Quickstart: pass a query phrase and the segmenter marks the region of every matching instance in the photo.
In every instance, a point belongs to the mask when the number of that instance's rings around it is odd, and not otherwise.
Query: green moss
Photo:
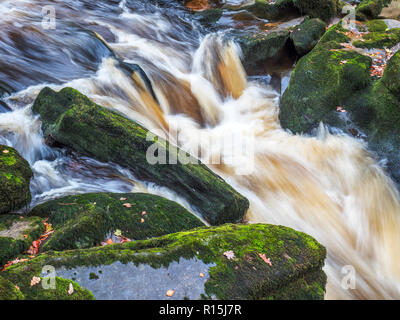
[[[195,257],[206,263],[212,263],[216,265],[209,270],[210,277],[205,286],[207,296],[204,298],[216,297],[220,299],[261,299],[271,296],[293,299],[309,298],[322,299],[324,293],[326,278],[322,270],[326,253],[324,248],[309,236],[286,227],[260,224],[248,225],[238,225],[229,224],[218,227],[200,228],[194,230],[171,234],[156,238],[97,248],[60,252],[49,252],[29,261],[12,266],[4,272],[6,278],[20,286],[25,295],[31,297],[30,293],[25,293],[27,280],[39,275],[43,265],[51,265],[57,268],[61,267],[72,268],[79,266],[98,266],[111,264],[117,260],[123,263],[132,262],[136,265],[143,263],[148,264],[154,268],[166,267],[173,261],[178,261],[182,257],[188,259]],[[234,259],[228,260],[223,253],[231,249],[235,255]],[[270,259],[272,266],[266,263],[258,255],[265,254]],[[297,290],[293,290],[293,283],[303,286]]]
[[[29,186],[33,173],[27,161],[21,157],[15,149],[7,146],[0,145],[0,214],[8,213],[14,210],[18,210],[31,202],[31,196]]]
[[[18,216],[12,215],[2,215],[0,218],[0,267],[9,261],[18,257],[21,258],[35,239],[36,241],[45,230],[44,226],[40,218],[37,217],[23,218],[22,219]],[[25,239],[24,235],[28,236]]]
[[[176,158],[175,148],[159,137],[146,138],[149,132],[145,128],[115,112],[94,104],[86,97],[74,89],[66,88],[57,93],[46,87],[40,93],[33,106],[33,112],[41,114],[42,128],[45,135],[66,146],[71,148],[80,153],[104,162],[113,162],[129,168],[135,175],[139,179],[155,183],[161,186],[168,187],[184,198],[194,207],[198,209],[211,224],[220,224],[226,222],[235,222],[241,220],[247,211],[249,204],[248,200],[238,193],[221,178],[193,157],[189,157],[189,163],[165,164],[160,163],[150,164],[147,159],[147,152],[151,146],[157,145],[159,154],[166,154],[166,160]],[[180,150],[181,155],[185,153]]]
[[[370,49],[373,48],[390,48],[394,46],[400,42],[400,28],[394,28],[396,29],[391,29],[385,32],[372,32],[366,34],[362,36],[363,41],[357,40],[353,42],[353,45],[360,48],[366,48]]]
[[[103,241],[108,233],[119,229],[125,237],[135,240],[144,239],[199,227],[204,225],[200,220],[177,203],[155,195],[138,193],[115,194],[111,193],[92,193],[65,197],[42,204],[32,209],[30,215],[36,215],[42,217],[48,217],[48,221],[53,226],[55,233],[44,246],[42,250],[61,250],[93,247]],[[130,208],[123,206],[125,202],[131,204]],[[127,200],[120,201],[121,197]],[[143,217],[144,223],[140,222]],[[146,214],[142,215],[145,210]]]
[[[313,49],[326,30],[326,24],[322,20],[318,19],[306,19],[304,22],[294,28],[293,32],[290,35],[291,40],[292,40],[297,53],[300,55],[304,55]]]
[[[0,276],[0,300],[23,300],[24,298],[23,294],[20,291],[16,286],[9,281]]]
[[[90,281],[91,280],[95,280],[99,279],[99,276],[97,275],[93,272],[91,272],[89,276]]]
[[[386,31],[388,27],[384,20],[374,19],[376,20],[371,20],[366,22],[366,25],[368,29],[368,31],[373,32],[382,32]]]
[[[237,36],[236,40],[241,47],[243,54],[243,64],[246,70],[251,73],[259,68],[269,59],[276,57],[279,53],[286,45],[289,39],[289,31],[285,30],[279,31],[274,31],[267,34],[263,33],[258,33],[248,34],[246,33],[242,36]]]
[[[256,0],[254,4],[244,8],[246,9],[258,17],[264,19],[272,20],[285,18],[288,13],[295,12],[301,15],[307,15],[313,18],[319,18],[327,22],[331,20],[336,15],[338,7],[338,0],[279,0],[272,3],[265,0]]]
[[[325,22],[329,22],[336,14],[338,5],[336,0],[293,0],[295,7],[299,10],[302,15],[306,14],[312,18],[319,18]]]
[[[391,3],[392,0],[364,0],[357,6],[356,11],[356,15],[357,19],[362,21],[367,19],[377,19],[381,12],[384,7]]]
[[[372,62],[370,58],[353,51],[342,49],[341,43],[349,39],[342,32],[342,28],[339,24],[330,28],[317,45],[309,54],[300,59],[295,68],[288,87],[281,100],[280,119],[282,126],[294,132],[307,132],[318,125],[321,120],[332,125],[337,125],[340,121],[335,111],[337,106],[343,105],[350,95],[369,86],[371,82],[370,75],[370,69]]]
[[[202,24],[206,26],[209,26],[215,23],[222,17],[222,13],[223,13],[222,9],[209,9],[202,11],[193,13],[195,19]]]

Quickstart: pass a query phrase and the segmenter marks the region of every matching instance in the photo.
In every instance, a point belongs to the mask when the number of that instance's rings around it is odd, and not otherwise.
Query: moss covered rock
[[[252,73],[265,63],[267,59],[275,58],[285,47],[289,39],[290,35],[289,30],[283,30],[279,31],[274,31],[267,34],[263,33],[254,33],[237,36],[236,40],[241,47],[243,54],[243,64],[246,70],[250,73]]]
[[[96,299],[168,299],[166,292],[174,289],[174,299],[323,299],[326,281],[326,276],[322,270],[326,253],[325,249],[311,237],[286,227],[260,224],[250,225],[238,225],[228,224],[223,226],[203,228],[167,235],[157,238],[95,248],[42,254],[34,259],[11,266],[3,273],[4,277],[20,287],[26,298],[32,299],[44,296],[39,286],[30,287],[30,281],[33,276],[43,277],[42,268],[46,265],[52,265],[56,270],[56,275],[66,281],[73,280],[91,291]],[[125,281],[116,281],[115,277],[121,278],[122,273]]]
[[[53,235],[42,247],[42,251],[87,248],[95,246],[106,240],[106,236],[116,230],[120,230],[122,235],[133,240],[145,239],[204,226],[200,220],[177,203],[155,195],[139,193],[116,194],[112,193],[91,193],[64,197],[36,206],[29,214],[47,218],[55,231]]]
[[[281,101],[280,120],[283,127],[289,129],[293,132],[306,132],[318,125],[320,121],[334,125],[340,121],[335,108],[344,104],[350,95],[367,87],[371,83],[370,70],[372,62],[371,58],[354,51],[347,50],[340,44],[349,40],[340,24],[331,27],[318,44],[309,54],[301,58],[293,71],[289,85],[283,96]]]
[[[58,93],[46,87],[39,94],[33,106],[33,112],[41,114],[42,128],[44,135],[80,153],[104,162],[114,162],[129,168],[139,179],[155,183],[169,188],[184,198],[194,207],[198,209],[211,224],[220,224],[226,222],[233,222],[241,220],[247,211],[249,204],[248,200],[238,193],[220,177],[214,173],[197,159],[170,144],[161,138],[153,135],[142,126],[116,112],[107,109],[91,102],[88,98],[72,88],[65,88]],[[165,157],[166,164],[158,162],[154,164],[149,163],[147,153],[152,150]],[[178,152],[180,158],[185,157],[184,161],[178,161]],[[175,159],[177,164],[171,164]]]
[[[23,255],[32,243],[33,241],[38,239],[45,230],[42,220],[38,217],[30,217],[30,218],[13,215],[0,215],[0,266],[6,264],[7,262]]]
[[[353,46],[360,48],[365,48],[369,49],[376,48],[389,48],[393,47],[400,42],[400,28],[396,28],[385,31],[379,31],[367,33],[362,36],[361,40],[357,40],[353,42]],[[380,27],[375,25],[373,29]]]
[[[29,187],[30,185],[30,180],[33,176],[33,173],[27,161],[21,157],[17,151],[11,147],[0,145],[0,214],[7,213],[14,210],[18,210],[31,202],[31,195]]]
[[[23,300],[24,296],[18,288],[14,284],[0,276],[0,300]]]
[[[378,17],[384,7],[390,4],[392,0],[364,0],[357,6],[356,11],[356,16],[358,20],[374,19]]]
[[[224,10],[217,8],[213,8],[215,9],[210,9],[202,11],[194,12],[193,15],[194,19],[196,20],[203,25],[207,27],[211,26],[215,23],[222,17],[223,11]]]
[[[261,18],[275,20],[284,17],[288,11],[296,11],[300,15],[307,15],[313,18],[319,18],[324,21],[328,22],[336,15],[338,8],[338,0],[278,0],[272,3],[266,0],[256,0],[255,4],[248,6],[246,9]]]
[[[400,119],[400,53],[398,52],[389,60],[382,78],[378,79],[370,76],[371,58],[348,48],[343,47],[344,43],[350,44],[350,40],[341,25],[337,24],[329,29],[314,49],[300,60],[296,66],[292,75],[289,86],[284,94],[281,102],[280,119],[282,126],[296,133],[307,132],[318,125],[320,121],[347,131],[349,119],[351,123],[351,129],[355,128],[367,135],[369,148],[377,153],[379,157],[387,159],[387,166],[392,177],[399,183],[400,179],[400,154],[397,149],[400,142],[400,133],[398,127]],[[364,34],[364,41],[354,40],[352,45],[377,48],[384,52],[383,47],[398,42],[397,37],[397,29],[381,32],[386,26],[382,23],[374,21],[364,25],[370,32]],[[337,105],[348,111],[348,118],[340,118],[340,112],[336,112]],[[396,39],[388,45],[393,35]]]
[[[318,19],[308,19],[293,29],[290,35],[290,37],[293,42],[296,52],[301,56],[307,53],[313,49],[320,39],[326,30],[326,24],[322,20]]]

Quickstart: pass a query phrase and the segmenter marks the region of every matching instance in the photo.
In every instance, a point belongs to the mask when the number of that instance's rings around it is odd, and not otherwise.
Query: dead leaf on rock
[[[228,250],[230,251],[227,251],[223,253],[228,260],[234,259],[235,257],[235,255],[233,251],[232,250]]]
[[[175,291],[173,290],[168,290],[166,294],[166,296],[171,297],[174,295]]]
[[[264,262],[268,264],[270,266],[272,266],[272,264],[269,257],[268,259],[265,254],[259,254],[260,258],[262,258]]]
[[[40,283],[41,279],[38,277],[34,276],[31,280],[31,284],[30,282],[31,287],[36,285]]]
[[[68,294],[71,295],[73,294],[74,290],[72,283],[69,283],[69,287]]]

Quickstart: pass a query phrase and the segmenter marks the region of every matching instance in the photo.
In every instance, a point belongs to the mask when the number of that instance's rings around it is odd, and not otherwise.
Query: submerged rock
[[[37,286],[31,287],[30,282],[33,277],[41,277],[43,282],[46,273],[41,270],[45,265],[54,267],[59,281],[76,281],[81,286],[91,290],[95,298],[112,299],[182,299],[186,298],[195,299],[323,299],[326,281],[326,275],[322,270],[326,253],[325,248],[311,237],[286,227],[260,224],[248,225],[228,225],[204,228],[167,235],[157,238],[95,248],[42,254],[34,259],[11,266],[3,274],[6,279],[19,286],[26,299],[46,299],[46,291]],[[165,295],[169,289],[172,297]],[[56,294],[47,293],[51,298]],[[87,295],[78,298],[86,299]]]
[[[26,251],[32,243],[34,241],[38,239],[42,233],[44,233],[45,229],[41,219],[37,217],[30,217],[30,218],[13,215],[0,215],[0,267],[9,261],[19,257],[19,258],[26,253]]]
[[[42,251],[88,248],[98,245],[107,239],[107,235],[117,230],[121,232],[123,236],[133,240],[145,239],[204,226],[200,220],[177,203],[155,195],[139,193],[116,194],[112,193],[91,193],[65,197],[47,202],[32,209],[29,215],[47,217],[55,232],[51,238],[42,246]]]
[[[326,31],[326,24],[322,20],[318,19],[307,19],[302,23],[294,28],[290,35],[290,38],[293,42],[296,52],[301,56],[307,53],[312,50]]]
[[[198,160],[159,137],[152,134],[146,129],[134,121],[128,119],[118,113],[95,104],[79,92],[71,88],[65,88],[58,93],[46,87],[39,94],[33,106],[33,111],[41,115],[43,135],[78,152],[104,162],[113,162],[129,168],[135,175],[139,179],[155,183],[169,188],[184,198],[194,207],[200,211],[204,218],[212,224],[220,224],[226,222],[235,222],[241,220],[249,207],[249,201],[237,192],[220,177],[214,173]],[[157,158],[152,165],[149,161],[149,155]],[[167,163],[161,163],[157,160],[165,160]]]
[[[30,180],[33,176],[33,173],[27,161],[21,157],[17,151],[11,147],[0,145],[0,214],[2,214],[21,209],[31,201],[30,184]]]

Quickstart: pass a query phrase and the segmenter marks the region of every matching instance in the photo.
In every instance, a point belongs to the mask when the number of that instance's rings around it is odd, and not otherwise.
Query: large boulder
[[[214,173],[197,159],[170,144],[161,138],[150,134],[149,131],[134,121],[128,119],[118,113],[97,105],[89,100],[86,96],[71,88],[65,88],[58,93],[48,88],[44,88],[38,96],[33,106],[33,111],[41,115],[43,135],[80,153],[104,162],[113,162],[129,168],[135,175],[139,179],[155,183],[169,188],[184,198],[195,208],[202,213],[203,217],[212,224],[219,224],[227,222],[236,222],[243,218],[249,206],[249,201],[237,192],[220,177]],[[149,163],[147,153],[152,150],[158,152],[158,156],[166,155],[163,159],[169,161],[167,164],[158,162],[154,164]],[[183,155],[185,161],[181,161]]]
[[[29,204],[31,200],[30,185],[30,180],[33,176],[33,173],[27,161],[21,157],[21,155],[13,148],[6,146],[0,145],[0,214],[8,213],[14,210],[18,210]]]
[[[119,238],[123,236],[133,240],[145,239],[204,226],[200,220],[177,203],[155,195],[139,193],[118,194],[114,193],[92,193],[63,197],[37,206],[30,211],[30,216],[39,216],[43,218],[48,218],[47,222],[51,224],[55,234],[42,246],[41,251],[89,248],[113,238],[113,234],[118,229],[120,233]]]
[[[336,108],[343,105],[350,95],[368,86],[371,82],[370,71],[372,62],[371,58],[354,51],[347,50],[342,44],[349,41],[342,26],[338,24],[331,27],[327,33],[323,36],[318,44],[310,53],[299,60],[292,74],[288,88],[284,93],[281,101],[280,116],[281,125],[295,133],[300,132],[307,132],[318,125],[320,121],[336,126],[340,121]]]
[[[400,132],[397,125],[400,120],[400,97],[398,93],[400,88],[400,52],[395,53],[388,62],[383,77],[375,76],[375,71],[385,68],[378,57],[385,59],[387,52],[385,46],[392,46],[400,42],[397,37],[398,29],[386,30],[387,26],[384,22],[373,21],[360,26],[367,32],[360,33],[351,39],[352,34],[343,29],[340,23],[331,27],[312,51],[301,59],[296,66],[292,75],[289,86],[282,98],[280,112],[281,125],[295,133],[309,133],[321,122],[339,128],[348,133],[355,136],[366,136],[370,149],[376,152],[380,158],[388,159],[387,166],[392,177],[399,183],[400,179],[400,155],[398,151],[398,146],[400,142]],[[344,118],[339,109],[348,111]],[[370,56],[374,57],[374,66],[372,62]]]
[[[14,215],[0,215],[0,267],[9,261],[18,258],[26,254],[27,249],[29,248],[33,241],[37,240],[45,230],[42,220],[38,217],[32,217],[28,218]]]
[[[253,225],[238,225],[229,224],[217,227],[199,228],[194,230],[167,235],[157,238],[88,249],[59,252],[49,252],[31,260],[11,266],[2,274],[6,279],[19,286],[26,299],[46,298],[43,294],[51,295],[51,290],[44,290],[39,286],[30,286],[32,277],[39,277],[44,281],[47,274],[41,270],[46,266],[53,266],[59,281],[75,281],[83,288],[90,290],[96,299],[256,299],[323,299],[326,281],[326,276],[322,269],[326,253],[324,247],[311,237],[307,235],[282,226],[257,224]]]

